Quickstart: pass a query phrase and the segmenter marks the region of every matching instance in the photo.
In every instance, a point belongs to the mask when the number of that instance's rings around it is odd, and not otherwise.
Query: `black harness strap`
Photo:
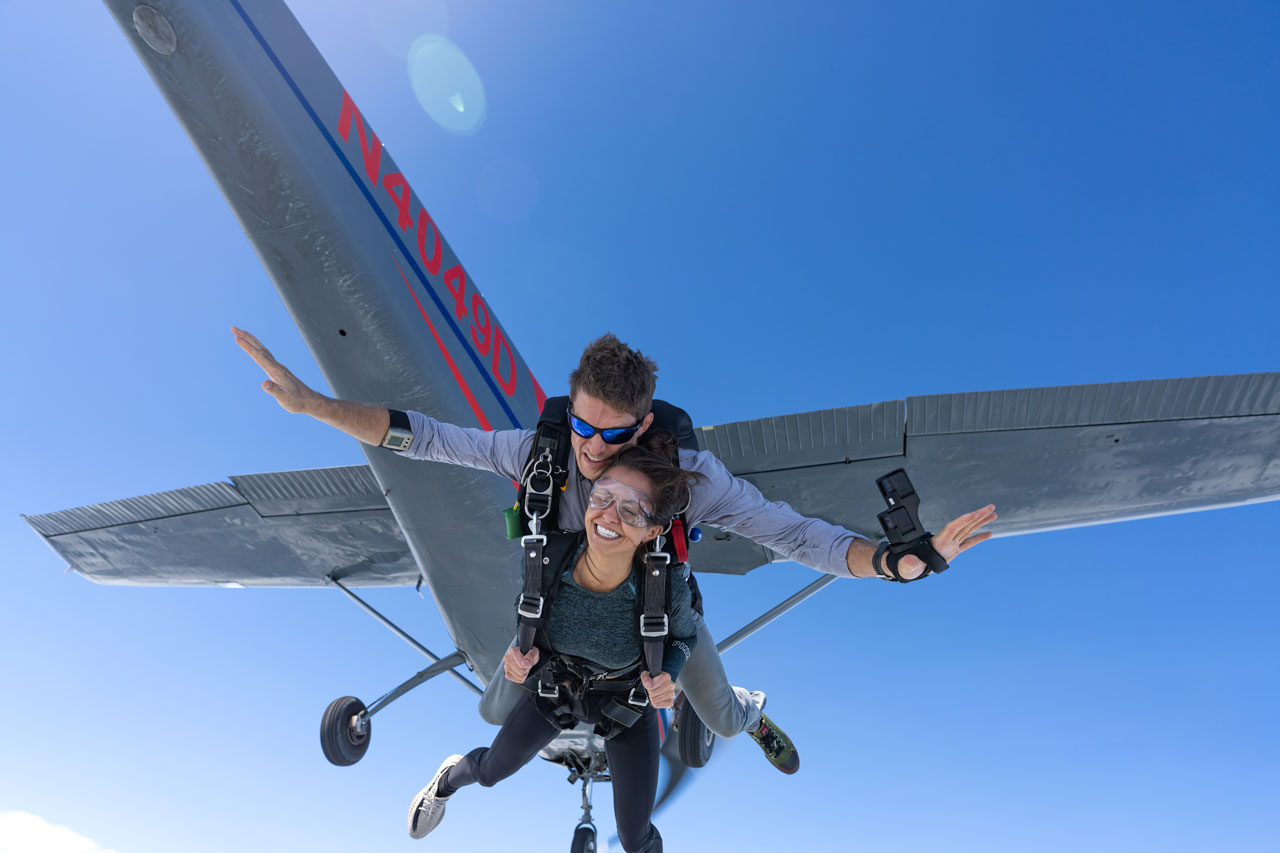
[[[535,516],[544,523],[544,529],[561,530],[558,515],[561,495],[567,484],[569,455],[571,451],[571,444],[568,434],[568,397],[552,397],[545,401],[537,426],[533,445],[518,490],[516,504],[509,512],[517,514],[516,520],[509,517],[508,538],[516,538],[523,533],[539,533],[532,527],[531,520]]]
[[[546,601],[543,591],[543,567],[550,561],[543,555],[547,539],[545,535],[535,533],[521,538],[523,556],[524,582],[523,590],[517,605],[517,638],[522,655],[527,654],[534,643],[537,632],[544,626],[544,612]]]
[[[662,668],[666,641],[669,635],[669,625],[667,583],[671,557],[668,553],[661,551],[663,538],[660,534],[654,545],[654,550],[646,552],[644,560],[644,584],[637,584],[637,594],[643,601],[639,618],[639,631],[642,643],[645,665],[651,677],[656,677]]]

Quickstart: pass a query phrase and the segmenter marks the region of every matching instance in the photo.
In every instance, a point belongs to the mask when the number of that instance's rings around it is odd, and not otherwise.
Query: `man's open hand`
[[[269,350],[252,334],[233,326],[232,329],[237,343],[264,371],[268,377],[262,384],[263,390],[272,395],[283,408],[292,413],[305,413],[307,403],[319,395],[302,382],[272,356]]]
[[[991,532],[977,532],[984,526],[997,518],[994,505],[989,505],[983,508],[963,515],[945,525],[940,531],[932,536],[931,545],[948,563],[961,553],[990,538]],[[898,564],[898,571],[905,580],[917,579],[925,570],[925,564],[918,558],[909,554],[903,556]]]

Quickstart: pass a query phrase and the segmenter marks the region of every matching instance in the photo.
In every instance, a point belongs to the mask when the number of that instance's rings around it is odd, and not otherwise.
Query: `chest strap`
[[[667,612],[667,585],[671,556],[661,550],[663,537],[659,535],[654,541],[654,548],[645,554],[644,563],[643,604],[639,618],[639,631],[643,649],[644,663],[651,677],[656,677],[662,668],[666,641],[669,634],[669,616]],[[641,592],[641,585],[637,585],[637,594]]]

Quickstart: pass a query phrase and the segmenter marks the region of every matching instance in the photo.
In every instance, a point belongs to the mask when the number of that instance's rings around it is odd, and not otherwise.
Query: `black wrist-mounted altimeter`
[[[402,411],[389,409],[390,421],[390,426],[382,441],[380,446],[397,451],[403,451],[408,450],[412,443],[414,437],[409,419],[406,413]]]
[[[918,514],[920,500],[904,469],[898,469],[878,479],[877,484],[889,509],[876,516],[887,536],[878,546],[872,558],[873,570],[883,579],[903,583],[918,580],[930,574],[940,573],[948,568],[948,562],[932,546],[932,534],[924,529]],[[897,569],[902,557],[908,555],[915,556],[925,564],[925,570],[916,578],[904,578]]]

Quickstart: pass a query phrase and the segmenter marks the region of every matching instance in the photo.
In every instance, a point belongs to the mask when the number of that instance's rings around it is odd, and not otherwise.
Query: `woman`
[[[619,839],[628,853],[658,853],[663,841],[650,819],[658,778],[659,743],[656,708],[672,707],[676,680],[695,643],[698,625],[688,584],[669,581],[669,629],[661,671],[654,677],[644,670],[636,614],[636,583],[646,548],[688,502],[688,485],[697,475],[674,467],[663,455],[635,446],[618,453],[593,486],[582,533],[550,534],[546,550],[562,565],[558,589],[550,602],[538,643],[524,656],[513,646],[503,659],[506,678],[530,686],[489,747],[449,757],[414,800],[409,815],[410,836],[421,838],[441,822],[447,800],[457,789],[475,782],[488,787],[516,772],[562,731],[580,721],[597,724],[597,731],[605,735]],[[583,672],[593,688],[582,702]],[[643,688],[649,703],[643,707],[639,691],[629,689],[632,684]],[[616,721],[637,718],[628,725]]]

